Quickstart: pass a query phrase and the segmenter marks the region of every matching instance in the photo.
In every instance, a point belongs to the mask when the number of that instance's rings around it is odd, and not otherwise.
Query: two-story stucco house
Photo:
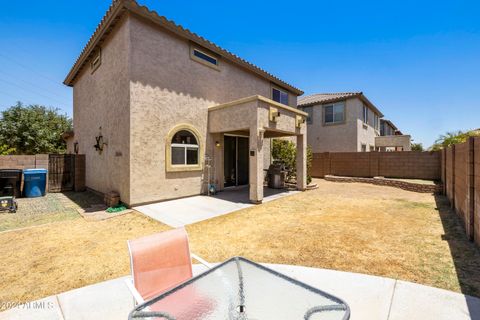
[[[296,108],[298,98],[302,91],[222,48],[131,0],[115,0],[64,80],[64,84],[73,87],[74,121],[74,136],[69,140],[70,150],[86,155],[86,186],[102,193],[114,190],[120,193],[121,200],[129,205],[134,205],[194,195],[204,192],[210,183],[220,190],[229,186],[249,184],[250,201],[260,203],[263,198],[264,168],[270,157],[270,139],[274,137],[295,137],[297,148],[297,187],[301,190],[306,188],[306,114]]]
[[[383,115],[373,103],[372,104],[362,92],[354,92],[350,93],[329,93],[309,95],[298,99],[298,108],[308,113],[307,126],[308,145],[310,145],[314,153],[325,152],[355,152],[376,151],[375,138],[380,135],[380,119]]]

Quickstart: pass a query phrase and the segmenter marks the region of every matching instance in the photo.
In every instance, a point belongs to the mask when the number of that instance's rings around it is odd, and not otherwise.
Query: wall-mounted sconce
[[[74,153],[77,154],[79,153],[79,144],[78,142],[74,142],[74,146],[73,144],[74,149]]]
[[[101,130],[102,128],[100,126],[99,131],[99,135],[95,137],[96,143],[94,146],[95,150],[99,152],[99,154],[101,154],[104,148],[104,146],[108,145],[108,144],[104,142],[104,139],[102,133],[101,135]]]
[[[277,122],[277,120],[280,116],[280,113],[277,108],[271,107],[270,106],[269,113],[269,121],[273,122]]]
[[[298,115],[296,117],[296,127],[298,128],[302,127],[300,126],[306,122],[305,117]]]
[[[219,141],[216,141],[215,144],[215,145],[218,149],[221,145]]]

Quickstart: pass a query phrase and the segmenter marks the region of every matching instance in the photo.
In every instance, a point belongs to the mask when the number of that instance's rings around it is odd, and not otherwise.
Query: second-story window
[[[283,104],[288,105],[288,93],[284,91],[280,90],[276,88],[272,88],[272,100]]]
[[[345,103],[343,102],[339,102],[330,105],[326,105],[322,108],[324,108],[324,123],[326,124],[330,124],[341,123],[345,121]]]
[[[212,53],[208,53],[208,51],[207,50],[203,50],[193,46],[191,46],[190,51],[190,55],[191,59],[217,70],[220,71],[219,61],[219,57]]]
[[[379,130],[379,118],[377,114],[375,112],[374,117],[374,128],[377,130]]]
[[[306,119],[307,124],[313,124],[313,106],[311,106],[303,108],[303,111],[307,113],[308,113],[307,120]]]
[[[366,125],[368,122],[368,107],[365,105],[363,105],[363,121]]]

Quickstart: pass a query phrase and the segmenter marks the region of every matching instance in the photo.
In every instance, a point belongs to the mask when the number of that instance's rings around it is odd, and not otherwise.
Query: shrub
[[[292,141],[286,140],[277,139],[273,139],[272,144],[272,149],[271,153],[274,160],[283,162],[287,168],[287,180],[291,180],[296,178],[296,146]],[[307,146],[307,185],[312,181],[311,173],[313,154],[310,146]]]

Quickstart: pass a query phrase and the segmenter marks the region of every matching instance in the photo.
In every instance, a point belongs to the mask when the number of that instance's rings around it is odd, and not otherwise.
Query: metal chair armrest
[[[128,278],[124,280],[127,287],[131,293],[134,299],[137,304],[141,304],[145,302],[145,301],[138,291],[136,289],[133,283],[133,279],[132,278]]]
[[[211,269],[213,266],[209,263],[197,255],[192,253],[191,254],[192,259],[196,260],[208,268]]]

